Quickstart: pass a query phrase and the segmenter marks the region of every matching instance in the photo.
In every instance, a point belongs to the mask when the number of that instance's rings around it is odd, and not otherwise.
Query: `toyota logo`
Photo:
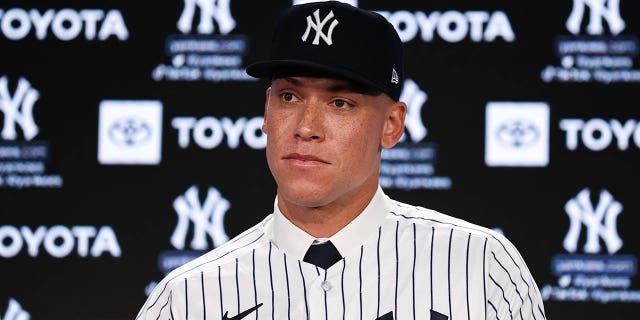
[[[139,146],[147,142],[151,136],[151,130],[148,124],[144,120],[137,118],[120,118],[113,123],[109,129],[109,138],[117,144],[132,147]]]
[[[517,119],[509,120],[499,126],[496,133],[498,141],[503,145],[514,148],[525,148],[529,147],[537,142],[540,136],[539,131],[534,124],[525,120]]]

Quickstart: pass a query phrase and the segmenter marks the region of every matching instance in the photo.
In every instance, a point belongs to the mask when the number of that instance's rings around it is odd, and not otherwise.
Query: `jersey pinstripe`
[[[264,231],[272,216],[223,245],[173,271],[155,288],[136,318],[140,320],[159,319],[232,319],[235,315],[243,313],[244,319],[320,319],[328,320],[351,319],[372,320],[392,315],[394,319],[435,319],[433,313],[457,320],[488,319],[521,319],[544,320],[545,314],[539,291],[521,256],[510,242],[495,232],[431,210],[392,201],[391,209],[382,225],[362,243],[326,271],[289,256],[274,245]]]

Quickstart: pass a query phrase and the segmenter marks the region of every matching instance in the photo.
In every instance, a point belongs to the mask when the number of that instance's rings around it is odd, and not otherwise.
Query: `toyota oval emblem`
[[[113,123],[109,129],[109,136],[111,140],[120,145],[131,147],[139,146],[147,142],[151,136],[151,130],[148,124],[143,119],[137,118],[120,118]]]
[[[502,144],[512,148],[526,148],[531,146],[537,142],[540,136],[539,131],[534,124],[525,120],[517,119],[513,119],[505,122],[498,127],[496,133],[498,141]]]

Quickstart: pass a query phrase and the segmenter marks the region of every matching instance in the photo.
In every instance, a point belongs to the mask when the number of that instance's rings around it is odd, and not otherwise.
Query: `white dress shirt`
[[[361,214],[341,230],[329,238],[344,258],[326,270],[302,261],[308,247],[315,241],[326,241],[311,236],[291,223],[279,210],[276,202],[273,213],[255,226],[223,245],[173,271],[156,287],[135,319],[311,319],[315,320],[362,319],[432,319],[521,319],[544,320],[545,316],[540,293],[521,256],[510,242],[495,232],[431,210],[390,200],[379,187],[371,201]]]

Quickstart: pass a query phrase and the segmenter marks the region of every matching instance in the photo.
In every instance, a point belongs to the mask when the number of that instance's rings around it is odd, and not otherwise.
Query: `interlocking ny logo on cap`
[[[320,37],[324,40],[327,45],[331,46],[333,42],[332,41],[332,34],[334,29],[339,23],[338,19],[333,19],[326,35],[323,31],[324,26],[335,16],[332,10],[323,20],[320,20],[320,12],[318,8],[313,14],[315,21],[313,21],[311,15],[307,16],[307,25],[305,33],[302,36],[302,41],[305,42],[307,41],[311,29],[315,30],[316,32],[314,39],[312,42],[313,45],[319,45]]]

